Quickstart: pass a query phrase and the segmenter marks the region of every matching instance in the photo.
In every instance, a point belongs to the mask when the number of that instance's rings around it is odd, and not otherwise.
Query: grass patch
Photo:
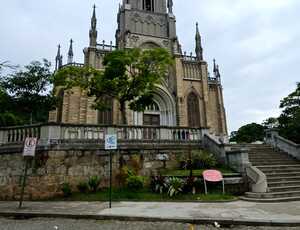
[[[145,190],[138,192],[133,192],[126,189],[113,189],[112,197],[114,201],[227,201],[234,200],[235,196],[227,194],[223,195],[224,194],[207,194],[209,195],[201,194],[179,194],[176,196],[171,198],[166,194],[162,194],[152,193],[151,191]],[[74,193],[71,197],[67,198],[58,198],[54,200],[80,201],[108,201],[109,197],[109,193],[108,190],[104,190],[94,193],[90,193],[86,194],[80,193]]]
[[[165,170],[161,170],[160,172],[162,176],[174,176],[185,177],[190,175],[190,170],[173,170],[167,169]],[[217,168],[215,169],[219,171],[223,174],[228,174],[235,173],[232,169],[225,167],[220,167],[222,168]],[[201,169],[197,170],[193,170],[193,176],[202,176],[202,173],[207,169]]]

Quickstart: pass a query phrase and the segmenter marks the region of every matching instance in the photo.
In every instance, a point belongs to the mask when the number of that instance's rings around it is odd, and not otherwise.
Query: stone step
[[[283,181],[269,182],[268,181],[268,186],[270,189],[278,187],[294,186],[300,186],[300,178],[299,181],[285,181],[287,180]]]
[[[296,186],[298,185],[294,186],[290,186],[274,187],[269,187],[271,193],[272,192],[284,192],[295,191],[299,191],[300,193],[300,186]]]
[[[266,199],[271,198],[276,198],[293,197],[300,197],[300,190],[298,191],[294,191],[276,192],[260,193],[256,193],[248,192],[247,191],[246,196],[252,198]]]
[[[267,180],[268,179],[283,177],[300,177],[300,172],[291,172],[293,173],[287,172],[289,173],[285,172],[279,172],[275,173],[265,173],[265,175],[267,176]]]
[[[249,161],[253,164],[252,165],[259,167],[260,166],[271,165],[275,165],[290,164],[295,164],[295,162],[291,160],[287,161],[278,161],[274,160],[264,161],[251,161],[251,160]],[[300,166],[300,163],[299,164]]]
[[[298,201],[300,200],[300,196],[291,197],[275,198],[263,198],[265,199],[257,198],[252,198],[244,196],[240,197],[241,200],[250,201],[248,202],[253,202],[270,203],[285,202],[294,201]]]
[[[280,168],[272,167],[274,168],[264,169],[258,168],[264,173],[274,173],[272,174],[279,173],[289,173],[300,172],[300,168]]]
[[[279,168],[285,169],[286,168],[300,168],[300,165],[298,164],[282,164],[284,165],[279,165],[271,166],[273,165],[260,166],[257,168],[262,169],[269,169],[274,167]]]
[[[286,176],[282,177],[279,177],[267,178],[268,183],[277,182],[293,181],[300,181],[300,176]]]

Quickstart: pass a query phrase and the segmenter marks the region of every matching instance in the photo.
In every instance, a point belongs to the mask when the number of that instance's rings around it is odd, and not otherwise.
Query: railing
[[[69,63],[62,66],[59,68],[63,68],[71,66],[78,67],[84,67],[84,64],[82,63],[77,63],[73,62],[75,63]]]
[[[127,140],[142,141],[140,140],[149,141],[187,141],[198,141],[202,139],[202,133],[201,129],[197,129],[174,127],[168,127],[136,126],[102,126],[94,125],[96,126],[68,125],[63,125],[61,128],[61,139],[70,140],[82,139],[91,140],[95,139],[100,140],[104,140],[106,134],[113,132],[116,133],[119,140]]]
[[[61,124],[42,124],[44,125],[22,126],[16,127],[0,128],[0,145],[15,144],[19,144],[23,142],[26,137],[38,137],[40,140],[39,144],[48,145],[56,141],[68,141],[73,142],[88,143],[92,141],[104,141],[106,134],[116,133],[119,140],[125,142],[145,142],[152,143],[187,142],[194,142],[198,143],[202,140],[203,130],[185,127],[169,127],[159,126],[155,127],[151,126],[121,126],[85,125]]]
[[[99,49],[105,51],[112,51],[117,49],[117,47],[111,43],[113,42],[111,40],[110,44],[106,44],[104,40],[103,40],[102,44],[97,44],[97,49]]]
[[[251,183],[251,191],[255,193],[265,193],[268,191],[268,187],[266,175],[260,170],[257,168],[253,166],[250,166],[246,168],[246,172],[249,179],[250,177]]]
[[[224,143],[224,140],[222,140],[218,137],[207,133],[203,135],[203,143],[204,147],[214,154],[218,160],[220,162],[227,165],[236,171],[240,173],[245,175],[246,173],[246,168],[250,166],[251,165],[249,161],[248,153],[247,149],[239,148],[235,148],[230,145]]]
[[[29,126],[19,126],[7,128],[1,128],[0,131],[0,144],[19,143],[23,142],[26,138],[27,137],[35,137],[40,138],[40,130],[41,126],[39,125],[31,125]]]
[[[192,53],[189,55],[188,56],[186,52],[184,52],[184,55],[182,55],[183,60],[188,61],[199,62],[199,59],[195,56],[192,55]]]
[[[271,145],[272,146],[277,149],[279,149],[297,159],[300,160],[300,144],[297,144],[280,136],[276,130],[267,130],[266,133],[266,143]]]

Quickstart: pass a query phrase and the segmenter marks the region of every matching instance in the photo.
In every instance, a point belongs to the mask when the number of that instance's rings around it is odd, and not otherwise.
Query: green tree
[[[43,122],[47,121],[48,114],[49,110],[51,110],[55,104],[55,98],[50,94],[52,73],[51,74],[50,68],[51,64],[47,60],[43,60],[43,62],[35,61],[26,66],[22,69],[17,69],[12,73],[6,76],[1,78],[2,95],[3,100],[8,96],[10,100],[11,107],[7,107],[11,114],[20,119],[24,123]],[[6,92],[3,94],[4,90]]]
[[[297,143],[300,143],[300,83],[297,83],[297,86],[295,91],[290,94],[282,100],[281,99],[280,108],[284,110],[283,111],[279,118],[278,117],[280,134],[288,139],[293,141]]]
[[[116,50],[106,55],[103,62],[105,69],[102,71],[87,67],[82,68],[74,67],[64,68],[55,74],[55,86],[65,86],[66,90],[75,86],[79,86],[87,91],[89,96],[95,97],[93,108],[104,111],[108,109],[107,101],[107,97],[118,101],[123,124],[127,124],[126,109],[127,105],[131,110],[138,111],[143,111],[152,102],[153,92],[157,84],[160,84],[162,80],[166,75],[170,65],[173,63],[172,59],[168,51],[160,48],[146,50],[136,49]]]
[[[246,143],[251,143],[257,141],[263,141],[264,137],[264,126],[261,125],[256,123],[253,123],[242,126],[238,131],[235,132],[232,132],[230,140],[231,142]]]
[[[263,122],[262,124],[266,129],[270,128],[268,129],[274,128],[278,128],[279,124],[278,118],[272,117],[269,118],[264,121]]]

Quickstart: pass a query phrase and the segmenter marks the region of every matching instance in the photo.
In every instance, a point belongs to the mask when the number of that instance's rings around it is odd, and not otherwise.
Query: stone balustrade
[[[200,143],[202,139],[203,129],[197,129],[184,127],[146,126],[124,126],[120,125],[116,126],[92,125],[55,124],[46,124],[27,126],[0,128],[0,146],[19,144],[23,143],[26,137],[39,137],[39,145],[46,146],[52,143],[81,143],[104,142],[105,135],[114,133],[117,135],[119,142],[129,142],[131,143],[136,142],[143,143],[143,142],[155,144],[156,143]]]
[[[272,146],[277,149],[279,149],[284,152],[290,155],[296,159],[300,160],[300,144],[297,144],[280,136],[277,130],[271,129],[266,131],[266,137],[265,139],[266,143]]]

